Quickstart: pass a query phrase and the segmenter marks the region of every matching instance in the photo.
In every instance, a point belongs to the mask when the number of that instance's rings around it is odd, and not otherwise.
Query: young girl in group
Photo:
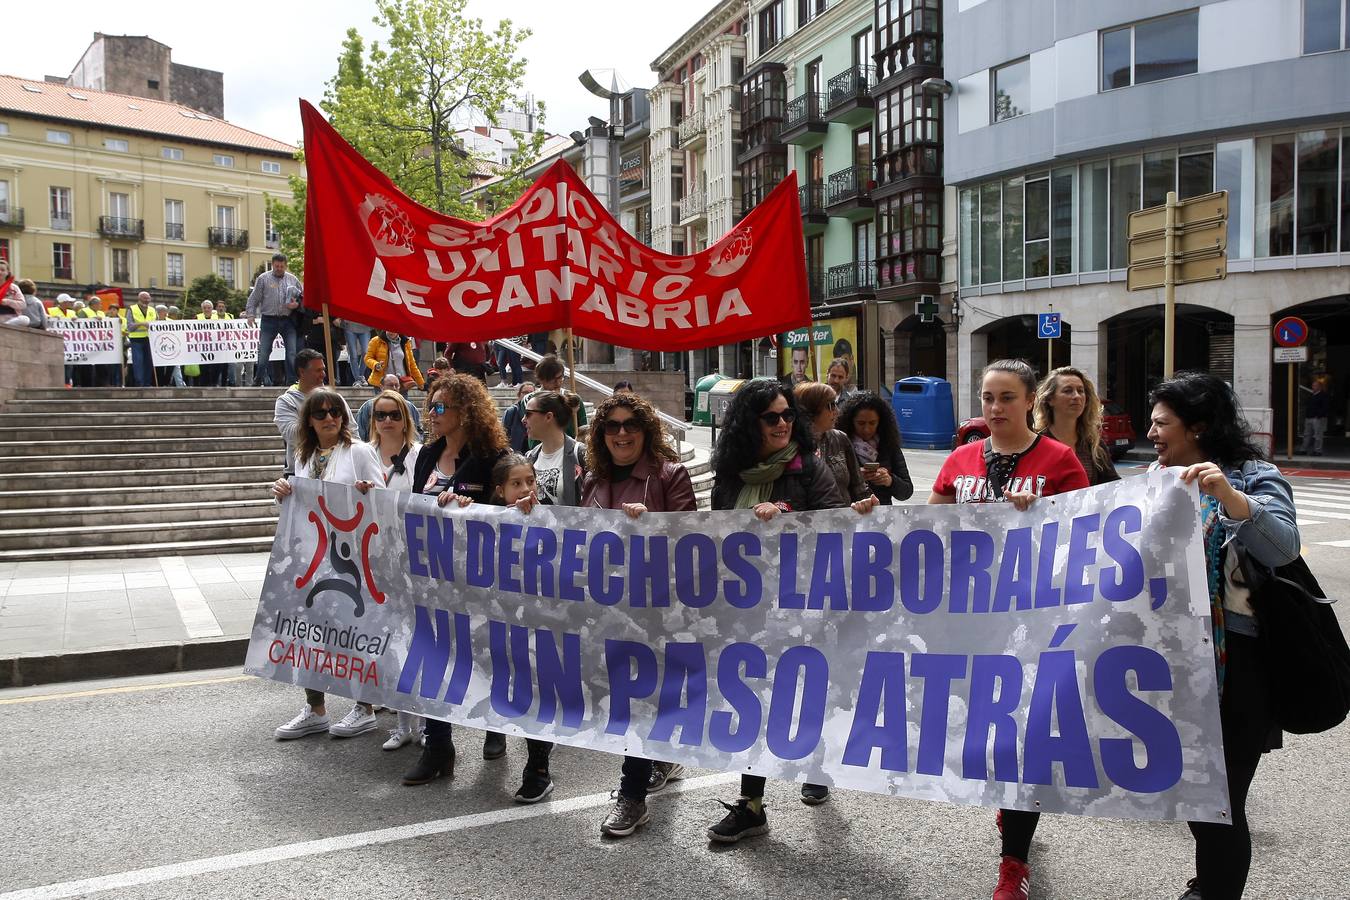
[[[492,504],[514,507],[526,514],[541,501],[537,492],[536,473],[530,460],[518,453],[510,452],[503,455],[493,467],[490,478]],[[528,758],[523,772],[521,785],[513,797],[519,803],[537,803],[552,791],[553,786],[549,772],[549,760],[553,743],[539,739],[527,738]],[[451,501],[462,507],[470,505],[472,499],[445,492],[437,498],[442,507]]]
[[[981,381],[981,407],[991,435],[983,442],[963,444],[950,454],[940,471],[929,499],[929,504],[1010,502],[1019,510],[1027,510],[1036,499],[1089,487],[1088,477],[1073,448],[1032,431],[1028,421],[1036,399],[1037,381],[1031,367],[1019,359],[994,361],[983,370]],[[1029,851],[1039,818],[1039,812],[1001,809],[998,820],[1002,838],[1002,859],[992,900],[1028,900],[1030,882]]]

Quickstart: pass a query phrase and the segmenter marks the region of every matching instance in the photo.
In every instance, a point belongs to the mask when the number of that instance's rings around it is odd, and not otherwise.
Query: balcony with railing
[[[54,265],[52,270],[54,279],[61,280],[73,280],[73,266]]]
[[[111,239],[140,241],[144,239],[144,223],[142,219],[113,216],[99,216],[99,232],[103,237]]]
[[[182,241],[185,240],[185,227],[183,223],[177,222],[167,222],[165,225],[165,236],[166,240]]]
[[[830,267],[827,272],[826,295],[829,302],[840,302],[874,296],[876,287],[875,265],[869,261],[858,261]]]
[[[828,79],[826,94],[826,117],[830,122],[838,121],[850,125],[861,124],[871,120],[874,108],[874,101],[871,95],[871,89],[874,83],[874,70],[872,66],[856,65]]]
[[[705,216],[707,208],[707,196],[705,190],[697,189],[685,195],[680,204],[680,224],[687,224]]]
[[[830,215],[861,219],[872,215],[874,204],[869,193],[874,185],[871,166],[855,166],[831,174],[826,183],[825,207]]]
[[[824,117],[824,95],[819,93],[807,93],[789,101],[785,107],[781,133],[782,140],[789,143],[802,144],[814,144],[823,142],[829,124]]]
[[[809,182],[799,188],[799,203],[804,227],[809,230],[813,228],[821,228],[828,223],[828,215],[825,210],[824,198],[825,194],[825,185],[820,182]]]
[[[706,140],[706,125],[703,112],[700,110],[684,117],[677,130],[680,148],[690,150],[703,146]]]
[[[72,231],[73,223],[72,217],[68,214],[50,213],[50,229],[57,231]]]
[[[275,231],[267,231],[265,234],[265,246],[270,249],[278,249],[280,245],[280,240],[279,233]]]
[[[0,208],[0,228],[12,228],[22,230],[24,227],[24,212],[23,208],[11,207]]]
[[[241,229],[218,227],[208,227],[208,245],[212,248],[222,248],[246,250],[249,245],[249,233],[247,229]]]
[[[113,269],[112,280],[114,283],[127,284],[131,283],[131,275],[129,269]]]

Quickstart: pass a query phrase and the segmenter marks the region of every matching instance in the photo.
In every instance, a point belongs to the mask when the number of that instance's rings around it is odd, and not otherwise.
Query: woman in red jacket
[[[610,397],[598,406],[588,440],[586,456],[589,470],[583,481],[580,506],[586,508],[621,510],[634,519],[646,512],[694,511],[696,507],[691,478],[663,432],[655,410],[647,401],[635,394],[625,393]],[[601,833],[613,837],[625,837],[649,821],[646,799],[653,772],[653,761],[628,755],[624,760],[616,801],[601,825]]]
[[[1026,510],[1038,498],[1089,487],[1088,476],[1071,447],[1032,431],[1029,421],[1038,389],[1035,374],[1024,361],[1004,359],[986,365],[981,378],[981,409],[991,435],[983,442],[963,444],[948,457],[940,471],[929,499],[929,504],[1010,502],[1019,510]],[[1002,809],[998,819],[1002,840],[1002,860],[992,900],[1027,900],[1030,886],[1029,850],[1039,819],[1039,812]]]

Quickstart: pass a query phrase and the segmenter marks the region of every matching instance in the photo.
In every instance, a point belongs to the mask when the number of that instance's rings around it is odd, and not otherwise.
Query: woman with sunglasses
[[[409,413],[411,407],[398,391],[386,388],[372,402],[372,416],[374,428],[369,443],[376,452],[383,469],[383,479],[357,482],[356,488],[364,494],[374,487],[407,492],[413,489],[413,470],[421,445],[418,441],[413,418]],[[400,711],[397,715],[397,726],[383,745],[384,750],[397,750],[419,738],[422,727],[422,718],[414,714]]]
[[[329,483],[353,485],[382,478],[381,468],[374,449],[367,444],[353,442],[348,408],[341,395],[332,389],[320,387],[312,391],[305,399],[299,410],[294,462],[295,476],[309,478]],[[340,722],[330,727],[324,692],[306,688],[306,708],[286,724],[275,730],[277,740],[289,740],[327,731],[335,737],[351,737],[375,729],[375,717],[371,705],[358,702]],[[286,475],[272,485],[272,495],[280,503],[292,494],[292,487]]]
[[[835,479],[841,494],[850,502],[861,500],[870,493],[863,479],[850,439],[835,427],[838,419],[838,396],[834,388],[819,382],[805,382],[794,387],[796,406],[809,425],[817,455]]]
[[[411,485],[413,491],[437,497],[442,505],[454,498],[480,503],[488,503],[491,496],[491,474],[494,466],[507,450],[507,439],[495,405],[483,382],[467,375],[454,374],[437,379],[427,397],[424,418],[429,442],[420,449],[415,460]],[[455,752],[450,722],[427,718],[425,725],[426,744],[417,763],[403,775],[402,784],[410,786],[426,784],[442,776],[453,777]],[[483,759],[499,759],[506,754],[505,734],[487,732],[483,748]]]
[[[714,479],[711,507],[718,510],[752,510],[759,520],[768,522],[781,513],[837,508],[850,505],[829,466],[816,455],[816,441],[811,424],[798,406],[792,390],[775,381],[757,380],[749,382],[733,395],[712,460]],[[763,804],[765,776],[741,775],[741,797],[733,804],[722,802],[727,811],[723,819],[706,830],[709,840],[729,844],[769,831]],[[826,785],[804,784],[801,790],[802,802],[812,806],[827,801],[829,794]],[[859,513],[867,513],[878,504],[876,498],[869,496],[851,504]],[[804,383],[797,388],[816,386],[834,394],[827,385]]]
[[[649,402],[634,393],[612,395],[596,409],[595,420],[588,437],[586,457],[589,469],[582,484],[581,507],[621,510],[634,519],[646,512],[695,511],[696,505],[691,478],[664,434],[658,416]],[[627,756],[624,760],[616,801],[600,826],[602,834],[612,837],[625,837],[649,821],[646,799],[653,774],[653,763],[649,759]]]

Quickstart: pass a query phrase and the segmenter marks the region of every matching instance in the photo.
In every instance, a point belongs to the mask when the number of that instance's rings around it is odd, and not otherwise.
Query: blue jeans
[[[132,355],[133,379],[135,387],[148,387],[153,386],[153,371],[152,357],[148,338],[131,338],[130,342]]]
[[[355,383],[366,383],[370,371],[364,364],[370,338],[370,331],[359,332],[343,327],[348,357],[348,362]]]
[[[523,381],[522,358],[518,351],[504,348],[500,345],[495,345],[495,356],[499,374],[504,380],[506,371],[509,364],[513,384],[518,385]]]
[[[288,385],[296,380],[295,358],[299,350],[299,338],[294,321],[290,315],[285,316],[262,316],[259,321],[260,327],[259,347],[255,369],[255,378],[262,386],[273,386],[271,366],[269,359],[273,343],[278,335],[282,336],[285,346],[285,378]]]

